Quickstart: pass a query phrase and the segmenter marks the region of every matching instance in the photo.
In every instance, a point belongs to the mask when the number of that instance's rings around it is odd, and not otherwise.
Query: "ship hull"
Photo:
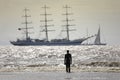
[[[51,46],[57,46],[58,44],[58,46],[62,45],[60,46],[65,45],[81,45],[82,41],[76,42],[72,41],[66,42],[19,42],[11,41],[11,44],[18,46],[33,46],[31,45],[36,46],[44,46],[42,45]]]

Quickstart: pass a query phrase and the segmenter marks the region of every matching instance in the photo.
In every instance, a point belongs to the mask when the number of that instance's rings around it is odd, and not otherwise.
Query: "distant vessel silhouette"
[[[24,10],[25,12],[24,18],[25,16],[25,23],[24,21],[25,27],[26,28],[18,28],[18,30],[24,30],[25,34],[25,39],[18,39],[15,41],[10,41],[11,44],[19,46],[27,46],[31,45],[36,46],[34,45],[38,46],[36,45],[40,46],[45,45],[49,46],[54,45],[52,46],[57,45],[81,45],[81,43],[88,39],[93,37],[97,35],[88,36],[90,37],[83,38],[72,40],[70,40],[69,36],[70,36],[69,32],[71,31],[75,31],[74,29],[70,29],[69,26],[73,26],[69,24],[69,21],[71,21],[69,18],[70,13],[68,13],[68,8],[71,8],[66,5],[64,8],[66,9],[66,11],[64,15],[66,16],[65,22],[66,20],[66,25],[64,25],[66,29],[62,31],[65,31],[67,36],[65,37],[67,38],[59,39],[55,39],[49,40],[49,38],[48,31],[53,31],[55,30],[48,30],[48,27],[48,26],[52,26],[47,24],[49,23],[47,22],[52,20],[48,20],[47,17],[49,14],[47,14],[47,8],[49,8],[45,5],[43,8],[45,9],[45,13],[41,15],[44,15],[45,19],[41,22],[44,22],[44,30],[43,28],[42,32],[45,32],[46,38],[44,39],[32,39],[29,35],[29,31],[27,31],[33,27],[28,27],[29,22],[28,22],[27,18],[31,16],[28,16],[27,13],[28,9],[25,8]],[[95,43],[95,45],[103,45],[100,41],[100,29],[99,31],[96,38]]]
[[[98,33],[96,35],[95,42],[94,40],[94,45],[106,45],[106,43],[101,43],[100,30],[100,24],[99,26]]]

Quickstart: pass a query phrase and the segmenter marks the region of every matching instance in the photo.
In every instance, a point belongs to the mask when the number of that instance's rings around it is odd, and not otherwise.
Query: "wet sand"
[[[0,72],[0,80],[119,80],[120,78],[120,73],[110,72],[74,72],[70,73],[62,72]]]
[[[65,71],[65,67],[50,66],[49,67],[47,66],[44,66],[40,67],[16,67],[10,68],[12,67],[8,68],[10,67],[6,68],[7,67],[0,68],[0,72],[64,72]],[[120,72],[120,67],[99,67],[85,66],[82,66],[78,67],[71,67],[71,71],[74,72]]]

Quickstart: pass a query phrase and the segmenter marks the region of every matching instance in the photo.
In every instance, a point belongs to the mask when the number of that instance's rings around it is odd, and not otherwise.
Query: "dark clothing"
[[[70,64],[72,64],[72,59],[71,54],[67,53],[66,55],[65,53],[65,65]]]
[[[71,54],[67,53],[68,54],[65,54],[64,64],[66,65],[66,72],[70,72],[70,64],[72,64],[72,59]]]
[[[66,66],[66,72],[70,72],[69,73],[71,72],[70,65],[71,64],[67,65]]]

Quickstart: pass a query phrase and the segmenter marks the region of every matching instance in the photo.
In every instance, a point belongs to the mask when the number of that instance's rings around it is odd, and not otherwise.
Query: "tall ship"
[[[25,38],[23,39],[18,39],[15,41],[10,41],[11,44],[18,46],[41,46],[45,45],[48,46],[52,46],[59,45],[57,46],[62,45],[80,45],[85,41],[90,38],[95,37],[93,36],[97,36],[95,43],[96,44],[98,45],[100,41],[99,34],[100,36],[99,31],[97,35],[94,35],[83,38],[72,40],[70,40],[70,31],[75,31],[75,29],[70,29],[70,26],[74,26],[70,24],[71,19],[70,21],[69,16],[70,15],[72,14],[68,12],[68,9],[71,8],[66,5],[65,7],[64,7],[66,11],[63,15],[65,15],[65,21],[64,19],[65,23],[65,26],[64,24],[65,29],[61,31],[64,31],[66,34],[66,38],[59,39],[55,39],[49,40],[49,31],[55,31],[53,30],[49,30],[48,27],[52,25],[49,25],[48,22],[52,20],[48,20],[48,17],[46,16],[51,15],[47,13],[47,11],[48,7],[46,5],[43,7],[45,11],[44,14],[41,15],[44,15],[44,20],[41,21],[44,22],[44,26],[41,27],[45,28],[40,32],[44,32],[45,34],[45,39],[37,39],[39,38],[35,39],[31,38],[29,34],[30,34],[29,31],[29,29],[32,29],[32,27],[28,27],[28,24],[31,22],[28,22],[28,17],[29,17],[31,16],[27,15],[28,9],[25,8],[24,10],[25,14],[24,16],[25,18],[25,23],[24,21],[25,27],[23,28],[18,28],[18,30],[23,30],[25,34]]]

